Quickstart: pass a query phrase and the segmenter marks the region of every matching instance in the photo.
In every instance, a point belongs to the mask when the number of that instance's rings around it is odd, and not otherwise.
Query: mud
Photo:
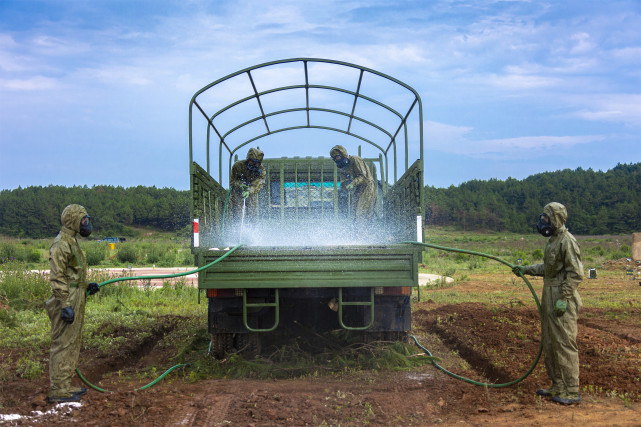
[[[636,303],[628,309],[598,309],[586,307],[581,313],[578,341],[581,367],[582,403],[577,406],[560,406],[534,394],[537,389],[548,385],[542,358],[528,378],[516,385],[503,388],[480,387],[456,379],[429,365],[407,371],[379,371],[333,372],[285,380],[227,379],[191,380],[188,368],[179,369],[151,388],[131,392],[150,380],[137,377],[136,372],[148,365],[173,366],[176,354],[170,347],[158,345],[180,319],[164,318],[150,336],[126,346],[108,358],[99,358],[84,353],[80,369],[88,378],[115,393],[100,393],[90,389],[78,406],[50,405],[46,403],[47,373],[37,380],[9,379],[0,381],[0,413],[21,416],[0,422],[9,425],[56,425],[74,423],[91,426],[129,425],[150,426],[181,425],[241,425],[260,426],[283,425],[450,425],[459,424],[536,425],[554,423],[597,425],[639,425],[641,418],[641,311]],[[413,305],[413,335],[440,360],[441,365],[456,373],[479,382],[502,383],[518,378],[529,369],[539,348],[539,319],[534,305],[527,301],[508,305],[471,303],[451,305],[422,302]],[[0,349],[3,365],[20,357],[20,351]],[[606,280],[601,284],[589,283],[585,286],[631,286],[629,281],[619,283]],[[490,292],[493,285],[480,281],[455,286],[484,287]],[[639,290],[630,287],[631,302],[639,300]],[[119,330],[112,334],[130,336],[134,332]]]

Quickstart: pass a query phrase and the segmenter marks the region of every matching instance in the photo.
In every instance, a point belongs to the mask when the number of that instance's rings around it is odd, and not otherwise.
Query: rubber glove
[[[520,277],[520,276],[525,275],[525,267],[521,265],[517,265],[513,267],[512,270],[514,274]]]
[[[70,306],[63,308],[61,312],[61,319],[68,324],[72,324],[74,322],[75,316],[74,310],[73,310],[71,306]]]
[[[97,283],[93,282],[91,283],[89,283],[87,290],[89,295],[93,295],[97,293],[100,289]]]
[[[249,195],[249,190],[248,192],[249,187],[247,184],[243,183],[242,185],[241,183],[241,193],[243,198],[246,199],[247,199]]]
[[[561,299],[558,299],[555,304],[554,311],[555,315],[557,316],[561,316],[566,312],[567,308],[567,302]]]

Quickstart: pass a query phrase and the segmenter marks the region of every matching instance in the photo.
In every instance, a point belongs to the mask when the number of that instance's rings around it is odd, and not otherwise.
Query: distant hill
[[[444,189],[426,186],[426,208],[425,219],[427,224],[454,226],[471,230],[485,229],[499,231],[504,230],[523,233],[531,231],[544,205],[552,201],[563,203],[568,209],[568,227],[573,233],[591,235],[612,233],[623,234],[641,231],[641,163],[629,164],[619,164],[607,172],[579,169],[542,173],[531,176],[521,181],[511,178],[504,181],[492,179],[487,181],[474,180]]]
[[[624,234],[641,231],[641,163],[621,164],[606,172],[580,169],[541,173],[522,180],[474,180],[444,189],[426,186],[426,225],[452,226],[469,230],[503,230],[523,233],[532,231],[532,227],[545,204],[551,201],[563,203],[568,208],[569,216],[568,227],[575,234]],[[189,208],[191,201],[189,191],[179,191],[172,188],[95,186],[91,187],[35,186],[0,191],[0,234],[14,237],[51,238],[60,229],[60,214],[68,203],[79,203],[87,208],[94,226],[94,236],[129,236],[137,234],[134,227],[150,227],[166,231],[189,233]]]

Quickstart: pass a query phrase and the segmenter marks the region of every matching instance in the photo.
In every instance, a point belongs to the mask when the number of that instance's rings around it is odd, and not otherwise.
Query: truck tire
[[[222,360],[225,356],[232,352],[233,346],[233,333],[211,333],[211,352],[212,356],[216,359]]]
[[[261,344],[260,335],[257,333],[237,333],[234,337],[234,345],[236,352],[246,358],[252,358],[260,354],[261,350]]]

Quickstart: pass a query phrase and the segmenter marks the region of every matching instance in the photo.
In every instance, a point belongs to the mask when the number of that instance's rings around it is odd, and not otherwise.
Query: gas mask
[[[256,175],[260,173],[260,167],[261,163],[259,160],[253,159],[247,159],[246,164],[247,169],[253,174]]]
[[[90,222],[90,218],[87,214],[86,216],[82,218],[80,222],[79,233],[82,237],[89,237],[92,231],[92,227]]]
[[[348,166],[349,164],[349,159],[341,156],[340,155],[336,155],[333,159],[335,162],[338,168],[343,168]]]
[[[542,212],[539,216],[539,220],[536,226],[537,230],[542,236],[546,237],[550,237],[554,231],[554,227],[550,223],[548,215]]]

